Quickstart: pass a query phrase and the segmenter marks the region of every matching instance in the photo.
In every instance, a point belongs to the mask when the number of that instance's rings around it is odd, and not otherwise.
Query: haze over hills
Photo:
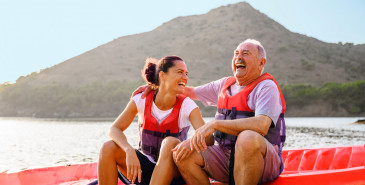
[[[39,90],[46,86],[56,85],[58,87],[71,88],[89,87],[99,83],[101,89],[103,84],[118,83],[121,87],[124,94],[112,101],[116,104],[110,107],[110,111],[128,101],[130,92],[137,86],[143,84],[140,74],[142,68],[147,57],[160,58],[167,55],[177,55],[182,57],[187,64],[189,72],[189,85],[198,85],[227,76],[232,75],[231,62],[233,51],[239,43],[248,38],[258,39],[266,49],[267,55],[266,71],[274,75],[279,84],[287,85],[296,84],[305,84],[317,87],[326,82],[335,82],[342,83],[365,79],[365,45],[341,44],[326,43],[314,38],[292,32],[260,12],[251,7],[248,3],[243,2],[214,9],[205,14],[182,17],[178,17],[164,24],[149,32],[121,37],[59,64],[24,77],[19,78],[13,88],[25,89],[29,88],[33,89],[39,87],[38,91],[44,94],[47,89]],[[7,111],[6,115],[26,116],[33,115],[29,98],[16,103],[4,99],[0,100],[8,104],[0,108],[9,108],[17,112]],[[99,111],[95,108],[85,112],[81,111],[75,116],[114,116],[121,108],[109,114],[94,114],[89,111]],[[43,116],[67,116],[70,112],[61,112],[57,109],[50,113]],[[92,99],[86,100],[92,104],[98,102]],[[98,105],[110,105],[107,100]],[[55,105],[59,105],[58,98],[53,100]],[[21,106],[21,104],[30,106]],[[40,108],[38,112],[44,109]]]

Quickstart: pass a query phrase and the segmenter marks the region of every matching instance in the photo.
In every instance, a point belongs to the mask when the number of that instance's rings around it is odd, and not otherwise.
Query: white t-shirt
[[[189,120],[189,116],[192,110],[198,107],[195,102],[188,97],[186,97],[183,102],[179,113],[179,119],[178,123],[179,125],[180,131],[184,128],[190,126],[191,124]],[[159,124],[165,119],[169,116],[173,109],[174,108],[172,108],[168,110],[161,110],[156,106],[154,102],[153,101],[151,111],[151,115],[157,120]],[[138,123],[141,124],[143,123],[144,117],[145,102],[146,98],[142,99],[141,98],[141,94],[138,94],[133,97],[133,99],[137,106],[138,114]]]

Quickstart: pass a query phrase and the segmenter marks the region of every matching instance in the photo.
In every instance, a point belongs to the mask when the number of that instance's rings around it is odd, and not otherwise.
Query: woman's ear
[[[165,79],[165,73],[162,71],[159,72],[159,77],[160,81],[164,81]]]

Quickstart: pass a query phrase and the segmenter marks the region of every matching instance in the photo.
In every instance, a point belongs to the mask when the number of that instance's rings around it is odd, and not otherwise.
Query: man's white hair
[[[257,55],[258,59],[259,59],[263,58],[266,59],[266,52],[264,48],[260,42],[254,39],[247,39],[240,44],[240,45],[246,43],[251,43],[257,45],[258,49],[258,57]]]

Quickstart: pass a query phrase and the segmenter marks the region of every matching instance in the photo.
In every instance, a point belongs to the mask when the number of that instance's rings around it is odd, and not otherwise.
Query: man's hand
[[[133,185],[135,181],[136,179],[138,174],[138,182],[141,182],[141,176],[142,172],[140,162],[138,158],[134,149],[132,150],[130,150],[126,151],[126,157],[127,175],[127,179],[132,182]]]
[[[207,137],[213,134],[215,130],[214,127],[214,121],[205,124],[196,130],[190,141],[190,145],[192,151],[193,150],[195,149],[197,152],[204,151],[207,149],[206,140]]]
[[[173,149],[170,151],[177,151],[173,154],[177,156],[175,157],[176,161],[174,162],[178,162],[181,161],[186,158],[189,157],[193,150],[191,150],[189,146],[190,146],[190,144],[189,140],[186,140],[180,143]]]
[[[152,89],[150,85],[146,84],[147,85],[143,85],[139,87],[132,93],[132,97],[136,95],[137,94],[142,93],[142,94],[141,98],[144,99],[149,92],[153,90]]]

